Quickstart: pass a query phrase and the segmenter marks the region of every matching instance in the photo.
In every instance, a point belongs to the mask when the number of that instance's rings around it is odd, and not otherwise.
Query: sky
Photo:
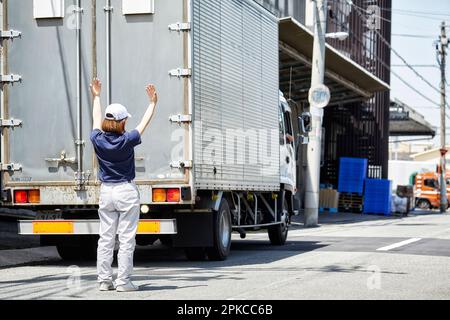
[[[433,42],[438,39],[440,32],[440,24],[445,20],[450,25],[450,0],[392,0],[393,4],[392,19],[392,46],[410,65],[433,65],[438,66],[436,58],[436,51]],[[440,118],[440,109],[410,89],[393,75],[391,76],[391,99],[397,98],[412,107],[424,116],[428,122],[437,127],[439,134]],[[393,66],[404,63],[394,54],[392,54],[392,70],[425,95],[440,104],[440,95],[419,78],[408,68]],[[437,88],[440,88],[440,72],[438,68],[415,67],[415,69]],[[426,17],[412,16],[416,13],[404,13],[397,10],[418,11],[424,13],[432,13],[437,15],[426,15]],[[416,38],[395,36],[397,34],[412,34],[430,37],[428,38]],[[447,78],[450,74],[450,54],[448,57]],[[433,141],[438,147],[441,138],[437,137]],[[450,129],[447,132],[447,144],[450,144]],[[446,119],[448,123],[447,128],[450,128],[450,119]],[[450,115],[450,109],[447,109],[448,114]],[[447,30],[450,35],[450,28]]]

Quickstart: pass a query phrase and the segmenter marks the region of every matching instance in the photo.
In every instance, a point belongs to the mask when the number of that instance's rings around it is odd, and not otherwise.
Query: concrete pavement
[[[265,233],[248,234],[248,239],[240,240],[238,236],[234,237],[232,254],[226,262],[187,262],[180,250],[169,250],[163,247],[140,247],[136,253],[135,283],[141,286],[141,292],[122,294],[114,292],[98,292],[96,285],[95,263],[78,263],[71,265],[58,260],[57,256],[47,261],[30,266],[10,267],[0,271],[0,299],[218,299],[222,300],[261,299],[450,299],[450,215],[433,214],[414,215],[406,218],[325,214],[321,216],[323,224],[320,228],[305,229],[297,221],[290,232],[288,243],[282,247],[271,247]]]

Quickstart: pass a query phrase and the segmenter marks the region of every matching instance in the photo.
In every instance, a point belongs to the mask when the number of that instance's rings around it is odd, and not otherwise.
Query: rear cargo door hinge
[[[173,161],[170,165],[171,168],[186,169],[192,168],[193,165],[191,160],[182,160],[178,161]]]
[[[14,74],[10,74],[8,75],[1,75],[1,82],[4,83],[9,83],[20,82],[22,80],[22,76]]]
[[[170,31],[180,32],[183,31],[190,31],[191,29],[191,24],[189,23],[176,22],[178,23],[170,24],[169,27],[168,27]]]
[[[0,164],[1,168],[1,171],[21,171],[22,169],[22,165],[20,164],[15,163],[5,164],[1,163],[3,164]]]
[[[183,124],[184,123],[191,123],[192,121],[192,116],[190,115],[185,115],[179,114],[177,115],[171,115],[169,119],[171,123]]]
[[[22,34],[20,31],[13,30],[9,30],[7,31],[1,31],[1,38],[4,39],[9,39],[20,38]]]
[[[169,71],[169,75],[173,77],[179,77],[177,78],[186,77],[190,77],[192,73],[191,70],[192,69],[188,69],[176,68],[178,69],[173,69]]]
[[[10,128],[21,127],[23,122],[21,121],[23,120],[13,119],[0,119],[0,127],[3,128]]]

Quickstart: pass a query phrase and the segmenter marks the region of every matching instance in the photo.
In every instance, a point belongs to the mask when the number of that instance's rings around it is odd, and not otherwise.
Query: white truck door
[[[153,83],[158,91],[159,101],[152,121],[142,137],[142,144],[136,148],[136,181],[151,183],[186,183],[188,178],[190,154],[189,150],[190,146],[189,128],[191,124],[190,111],[190,43],[189,6],[186,5],[187,1],[174,0],[154,1],[140,1],[140,5],[134,4],[135,1],[111,0],[111,10],[108,15],[104,12],[98,12],[98,31],[97,37],[99,61],[98,73],[105,77],[109,70],[111,84],[110,91],[110,103],[120,103],[126,106],[133,117],[127,121],[127,130],[135,129],[148,107],[149,101],[145,91],[145,84]],[[106,59],[108,46],[110,51],[110,64]],[[106,26],[108,17],[110,22],[109,35]],[[102,83],[106,84],[106,78]]]
[[[290,108],[287,103],[285,99],[281,96],[280,101],[279,115],[280,137],[280,179],[281,183],[291,186],[294,191],[296,184],[296,166],[295,147],[295,143],[293,135],[293,129]]]
[[[6,30],[20,31],[22,36],[3,41],[2,56],[5,72],[12,75],[9,83],[4,86],[4,99],[2,103],[2,119],[20,119],[23,126],[6,130],[2,143],[2,164],[17,164],[21,166],[21,171],[9,170],[5,176],[5,185],[24,184],[59,183],[63,182],[74,183],[78,160],[81,161],[84,173],[92,172],[93,154],[88,137],[92,127],[91,99],[89,93],[89,79],[92,73],[91,44],[91,18],[90,1],[82,1],[85,6],[80,29],[80,42],[82,61],[81,69],[77,69],[77,30],[74,1],[3,1],[1,18],[7,20]],[[78,124],[77,83],[78,79],[82,83],[80,92],[82,121]],[[84,145],[81,157],[77,157],[77,144]],[[82,141],[77,141],[77,131],[82,128]],[[20,75],[21,81],[16,81]]]
[[[294,136],[293,132],[292,119],[290,111],[285,111],[284,116],[285,127],[286,133],[286,145],[287,155],[285,160],[286,162],[286,177],[288,185],[289,183],[294,189],[296,185],[295,181],[296,177],[296,166],[295,147],[295,143]]]

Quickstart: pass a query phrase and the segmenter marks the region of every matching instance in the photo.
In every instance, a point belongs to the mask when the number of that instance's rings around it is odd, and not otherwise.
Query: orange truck
[[[440,204],[439,174],[435,172],[427,172],[423,173],[416,174],[414,181],[415,201],[417,208],[426,210],[435,208],[439,208]],[[447,196],[450,204],[450,172],[446,172],[447,192]]]

